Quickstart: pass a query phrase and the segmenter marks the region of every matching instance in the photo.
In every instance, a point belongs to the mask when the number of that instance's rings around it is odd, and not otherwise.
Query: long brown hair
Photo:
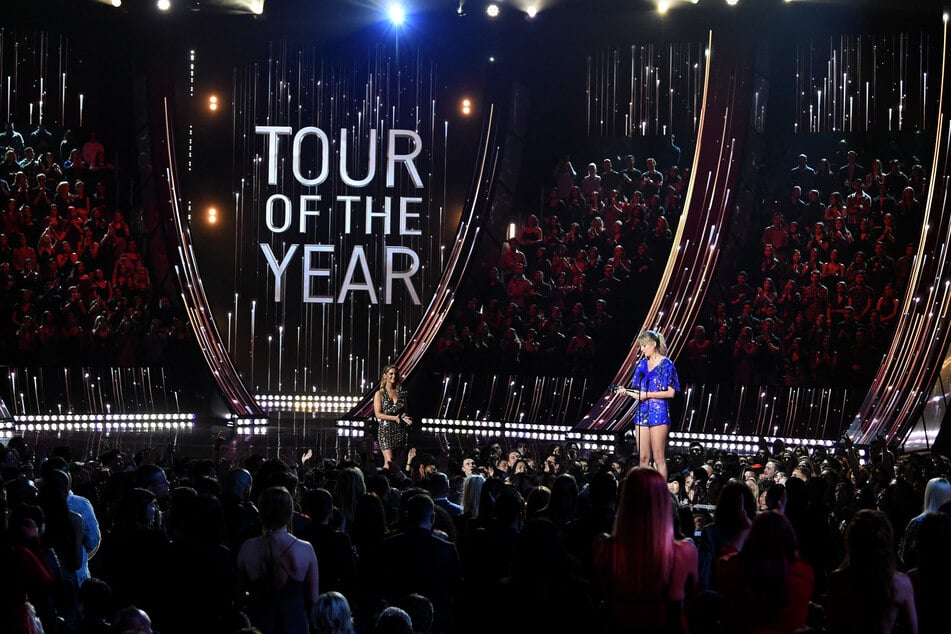
[[[845,533],[846,552],[842,567],[851,581],[860,605],[854,607],[859,608],[860,618],[873,619],[879,617],[889,609],[893,600],[893,591],[892,580],[895,570],[895,562],[892,526],[884,512],[868,509],[858,511],[848,526]]]
[[[758,625],[766,625],[788,602],[787,587],[790,568],[797,558],[797,544],[795,530],[786,517],[779,512],[769,511],[756,516],[742,551],[738,556],[745,573],[743,591],[749,600],[747,604]]]

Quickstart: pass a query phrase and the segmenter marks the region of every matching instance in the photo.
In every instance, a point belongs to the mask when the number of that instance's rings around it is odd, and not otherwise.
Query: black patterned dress
[[[407,426],[399,421],[379,420],[378,439],[381,450],[404,449],[407,443]],[[397,398],[395,402],[390,398],[385,389],[381,390],[381,410],[385,415],[398,416],[406,412],[407,391],[401,386],[397,390]]]

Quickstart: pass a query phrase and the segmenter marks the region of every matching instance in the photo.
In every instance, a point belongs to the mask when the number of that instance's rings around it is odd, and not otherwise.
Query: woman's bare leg
[[[668,472],[665,453],[668,434],[669,429],[668,425],[658,425],[649,428],[651,453],[653,453],[654,467],[666,480],[668,476]]]
[[[650,429],[646,426],[636,426],[635,431],[637,444],[639,455],[639,466],[645,468],[650,466],[651,448]]]

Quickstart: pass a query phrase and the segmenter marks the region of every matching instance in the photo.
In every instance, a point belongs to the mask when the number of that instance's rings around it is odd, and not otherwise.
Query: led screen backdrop
[[[446,248],[443,236],[456,230],[460,202],[451,198],[447,172],[448,156],[459,138],[446,116],[448,97],[438,90],[438,65],[416,53],[395,54],[372,50],[362,59],[328,62],[313,50],[279,44],[263,59],[250,59],[236,69],[233,87],[233,209],[219,213],[234,220],[200,243],[200,263],[226,345],[249,387],[256,393],[333,392],[351,394],[362,392],[376,379],[380,368],[399,354],[417,324],[441,274]],[[222,269],[221,284],[209,284],[203,268],[205,252],[216,270]]]

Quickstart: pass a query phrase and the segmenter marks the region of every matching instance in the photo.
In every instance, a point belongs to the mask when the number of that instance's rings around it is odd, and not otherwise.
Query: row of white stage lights
[[[23,415],[14,417],[14,428],[20,432],[61,431],[154,431],[191,428],[195,426],[197,415],[192,413],[166,413],[164,414],[68,414],[46,415]]]

